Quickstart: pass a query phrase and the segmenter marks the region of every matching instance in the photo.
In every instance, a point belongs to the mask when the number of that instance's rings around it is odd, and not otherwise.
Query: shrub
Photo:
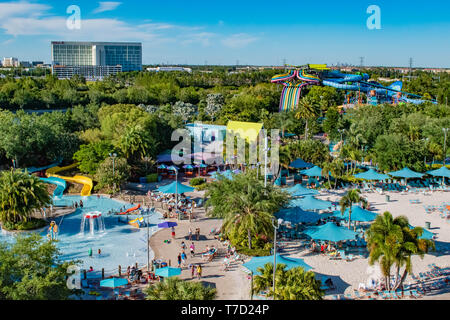
[[[146,176],[147,182],[150,183],[158,182],[158,174],[156,173],[152,173],[154,174],[150,174]]]
[[[197,191],[201,191],[206,190],[206,189],[208,185],[207,183],[205,183],[195,186],[195,188]]]
[[[27,222],[23,222],[23,221],[15,223],[13,222],[5,221],[2,226],[5,230],[12,231],[26,231],[39,229],[45,227],[47,224],[45,220],[40,219],[30,218]]]
[[[204,178],[199,177],[191,179],[190,184],[193,187],[195,187],[203,184],[206,183],[206,179]]]

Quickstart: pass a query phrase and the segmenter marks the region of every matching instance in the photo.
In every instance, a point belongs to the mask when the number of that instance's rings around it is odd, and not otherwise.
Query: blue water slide
[[[362,87],[358,85],[353,84],[349,85],[350,84],[344,84],[333,81],[324,80],[322,83],[324,84],[322,85],[333,87],[337,89],[344,90],[350,90],[357,91],[361,89],[362,89]]]
[[[43,182],[51,184],[56,185],[56,188],[54,192],[54,197],[62,197],[64,192],[67,187],[67,184],[65,180],[59,178],[53,177],[49,177],[51,178],[38,178]]]

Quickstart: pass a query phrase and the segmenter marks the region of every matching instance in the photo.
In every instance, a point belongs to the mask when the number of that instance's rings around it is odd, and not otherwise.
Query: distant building
[[[33,67],[38,67],[40,65],[44,65],[44,62],[42,61],[33,61],[32,64]]]
[[[26,61],[21,61],[20,64],[21,67],[27,68],[31,68],[32,66],[32,64],[30,62]]]
[[[54,41],[51,43],[52,59],[52,69],[54,74],[59,78],[66,78],[78,74],[86,78],[97,79],[101,79],[106,76],[120,72],[137,71],[142,71],[142,43],[104,42],[76,42]]]
[[[4,59],[3,57],[2,66],[5,67],[19,67],[19,61],[18,59],[13,57],[8,57],[10,58],[5,57]]]
[[[191,73],[192,71],[192,69],[191,68],[179,67],[171,67],[167,66],[169,67],[162,67],[150,68],[145,69],[150,72],[175,72],[173,71],[186,72]]]

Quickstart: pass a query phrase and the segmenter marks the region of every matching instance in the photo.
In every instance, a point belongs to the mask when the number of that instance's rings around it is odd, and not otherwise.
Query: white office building
[[[2,62],[2,66],[5,67],[18,67],[20,66],[18,58],[10,57],[4,57]]]

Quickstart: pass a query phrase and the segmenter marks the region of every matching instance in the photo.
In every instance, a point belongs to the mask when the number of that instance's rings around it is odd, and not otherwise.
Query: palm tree
[[[306,272],[303,268],[299,267],[286,270],[286,265],[282,264],[277,264],[275,275],[276,286],[275,287],[275,292],[273,292],[273,263],[268,263],[262,268],[258,268],[257,270],[259,274],[254,277],[252,291],[255,292],[267,292],[267,297],[273,297],[277,300],[321,300],[324,294],[321,288],[321,281],[315,279],[315,274],[310,271]]]
[[[0,218],[2,222],[9,222],[16,223],[20,221],[26,222],[34,210],[49,206],[52,202],[51,198],[46,187],[37,177],[30,175],[26,172],[12,169],[11,170],[2,172],[0,176]]]
[[[298,109],[296,115],[295,113],[295,118],[298,119],[304,119],[306,123],[305,126],[305,140],[309,139],[308,138],[308,120],[317,117],[318,113],[317,108],[317,106],[314,101],[310,97],[306,96],[300,100],[297,107]]]
[[[152,153],[155,149],[158,143],[139,125],[135,125],[128,128],[122,136],[119,145],[120,149],[127,159],[137,156],[142,160],[146,156]]]
[[[322,172],[321,172],[324,177],[327,178],[330,188],[331,189],[330,173],[333,169],[333,163],[329,162],[324,162],[322,165]]]
[[[212,288],[208,288],[204,286],[199,282],[189,282],[181,280],[177,277],[165,279],[163,282],[160,282],[155,285],[149,287],[146,292],[147,295],[146,300],[151,300],[211,300],[215,299],[216,295],[216,289]]]
[[[428,251],[435,248],[434,242],[426,239],[418,239],[423,233],[423,228],[417,228],[411,229],[407,218],[403,216],[398,217],[394,219],[390,212],[386,212],[382,215],[378,216],[367,232],[367,246],[370,252],[369,259],[369,264],[372,265],[378,261],[388,290],[400,288],[408,274],[412,272],[412,255],[418,255],[422,258]],[[390,281],[391,269],[394,264],[396,267],[396,283],[392,286]],[[405,268],[401,277],[400,270],[403,266]]]
[[[252,235],[257,234],[262,234],[270,237],[273,231],[272,220],[275,212],[276,212],[287,203],[289,198],[288,194],[276,188],[271,183],[264,187],[264,182],[256,177],[256,170],[248,170],[243,174],[237,175],[231,180],[222,178],[215,182],[208,185],[207,197],[210,197],[206,203],[207,207],[213,207],[213,210],[208,210],[208,214],[213,217],[224,219],[223,227],[223,231],[228,235],[235,233],[242,234],[246,232],[249,250],[252,248]]]
[[[331,173],[335,178],[335,182],[334,189],[338,188],[337,187],[337,183],[338,179],[337,178],[342,176],[344,173],[344,163],[338,158],[337,158],[333,160],[331,168]]]
[[[349,209],[349,215],[348,228],[350,229],[351,224],[351,220],[352,208],[353,204],[360,203],[364,205],[364,206],[367,205],[367,201],[365,198],[361,197],[361,191],[358,189],[354,189],[349,191],[342,197],[340,201],[341,210],[342,216],[347,208]],[[356,224],[355,227],[356,229]]]

